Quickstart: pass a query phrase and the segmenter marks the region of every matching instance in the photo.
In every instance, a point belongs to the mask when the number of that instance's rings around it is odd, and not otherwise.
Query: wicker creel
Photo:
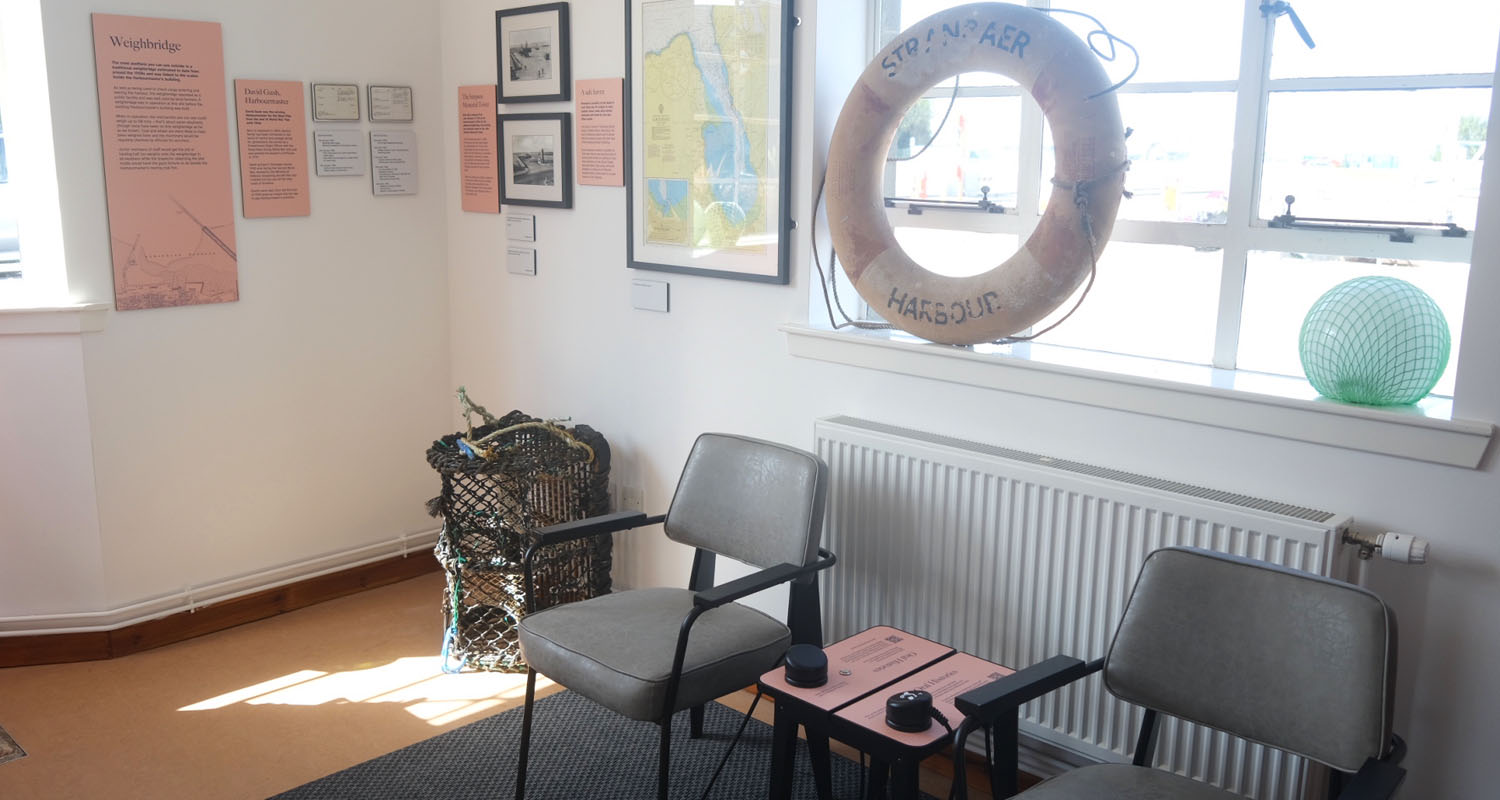
[[[428,502],[429,512],[445,521],[435,553],[447,573],[445,663],[483,670],[514,672],[526,670],[517,643],[516,623],[528,608],[521,561],[535,530],[546,526],[608,512],[609,447],[604,438],[585,424],[563,429],[515,410],[493,423],[436,440],[427,453],[428,463],[441,475],[442,493]],[[536,609],[596,596],[610,591],[611,536],[604,535],[547,548],[536,556],[534,567]],[[477,455],[468,445],[498,432]]]

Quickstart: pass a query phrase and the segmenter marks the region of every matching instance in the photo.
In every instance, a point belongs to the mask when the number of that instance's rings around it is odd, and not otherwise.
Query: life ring
[[[936,13],[903,32],[871,62],[849,94],[835,126],[829,149],[826,184],[828,216],[832,240],[849,278],[862,297],[893,324],[922,338],[950,344],[974,344],[1008,336],[1030,327],[1066,300],[1083,283],[1111,231],[1123,190],[1125,134],[1110,81],[1088,46],[1067,28],[1044,13],[1007,3],[974,3]],[[908,107],[941,80],[971,70],[998,72],[1018,82],[1040,105],[1052,129],[1057,162],[1053,193],[1033,234],[1013,256],[984,273],[966,277],[941,276],[918,265],[898,245],[884,207],[883,177],[886,157],[895,132]]]

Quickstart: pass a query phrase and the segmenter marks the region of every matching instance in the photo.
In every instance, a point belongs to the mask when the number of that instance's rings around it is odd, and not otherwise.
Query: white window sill
[[[71,334],[98,332],[104,329],[110,305],[102,303],[32,307],[0,307],[0,335]]]
[[[1451,419],[1451,400],[1431,397],[1412,407],[1374,408],[1342,404],[1319,397],[1303,380],[1035,345],[985,346],[985,352],[930,343],[901,334],[882,331],[838,332],[791,323],[781,325],[794,356],[1108,408],[1356,450],[1468,468],[1477,468],[1494,432],[1493,423]]]

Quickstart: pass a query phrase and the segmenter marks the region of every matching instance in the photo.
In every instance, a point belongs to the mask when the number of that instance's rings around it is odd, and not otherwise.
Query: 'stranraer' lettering
[[[886,71],[888,77],[895,77],[902,66],[934,51],[946,48],[952,43],[977,37],[977,43],[1010,53],[1023,60],[1025,47],[1032,39],[1029,33],[1010,24],[1002,24],[992,21],[980,32],[978,20],[970,18],[942,23],[926,30],[925,34],[911,36],[893,43],[892,48],[883,55],[881,65]]]
[[[894,309],[896,313],[916,321],[943,326],[956,325],[994,313],[1001,307],[998,292],[988,291],[970,298],[952,301],[940,301],[920,297],[893,287],[888,302],[888,309]]]

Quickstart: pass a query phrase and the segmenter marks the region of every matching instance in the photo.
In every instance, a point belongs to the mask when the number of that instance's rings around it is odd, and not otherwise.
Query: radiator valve
[[[1363,560],[1371,559],[1377,549],[1383,558],[1400,563],[1411,564],[1423,564],[1427,561],[1429,542],[1424,538],[1409,534],[1390,531],[1376,534],[1347,530],[1342,537],[1345,543],[1359,545],[1358,557]]]

